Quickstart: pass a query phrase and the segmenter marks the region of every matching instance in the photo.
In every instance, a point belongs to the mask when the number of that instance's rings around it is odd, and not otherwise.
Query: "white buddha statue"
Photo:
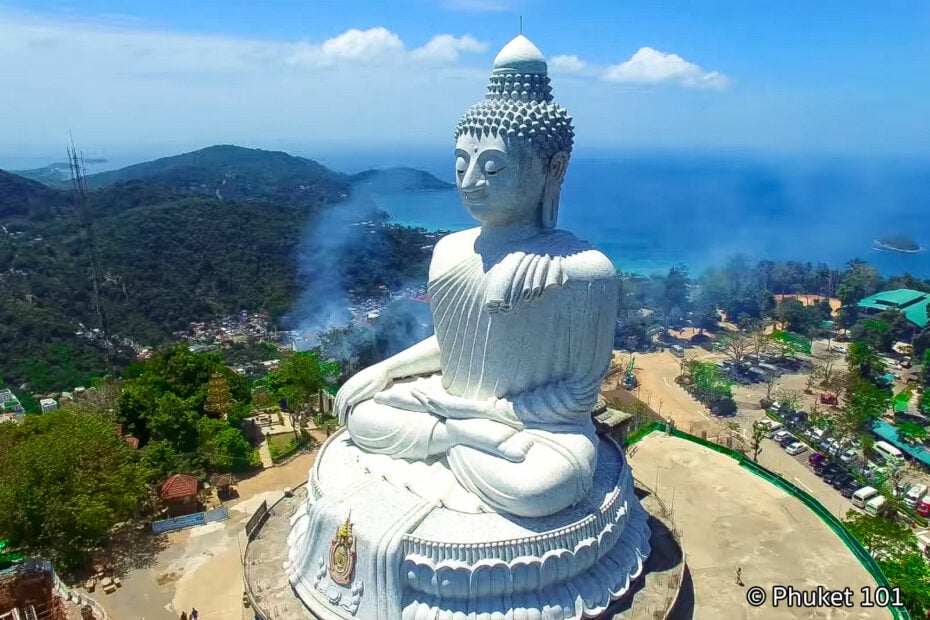
[[[457,185],[464,207],[481,226],[445,236],[435,247],[429,269],[428,290],[436,334],[386,360],[359,372],[341,387],[334,407],[355,445],[365,451],[413,461],[445,460],[460,485],[497,511],[530,518],[551,515],[580,501],[591,489],[598,442],[590,416],[611,357],[618,299],[618,282],[613,264],[602,254],[568,232],[556,228],[560,194],[572,146],[571,117],[553,101],[542,53],[523,35],[510,42],[496,58],[486,99],[467,110],[456,130],[455,160]]]

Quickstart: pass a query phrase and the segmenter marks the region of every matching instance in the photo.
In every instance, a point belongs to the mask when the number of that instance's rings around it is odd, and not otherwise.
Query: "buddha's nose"
[[[473,163],[467,170],[462,181],[462,190],[467,192],[476,191],[486,188],[487,181],[481,173],[479,166]]]

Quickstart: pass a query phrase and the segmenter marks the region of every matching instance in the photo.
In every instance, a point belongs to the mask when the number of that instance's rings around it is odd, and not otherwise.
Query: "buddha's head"
[[[553,102],[545,60],[537,47],[521,34],[507,44],[496,57],[486,99],[468,109],[456,128],[456,181],[464,206],[477,221],[489,225],[535,223],[550,229],[557,224],[559,197],[572,146],[573,130],[570,117],[565,110]]]

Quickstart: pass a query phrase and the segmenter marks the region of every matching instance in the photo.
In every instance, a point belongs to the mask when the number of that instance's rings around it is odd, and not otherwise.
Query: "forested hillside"
[[[278,319],[292,307],[301,291],[313,290],[315,277],[340,278],[346,289],[374,290],[381,285],[396,286],[414,277],[425,278],[427,242],[421,232],[381,225],[352,241],[351,259],[335,263],[339,274],[303,273],[297,268],[303,243],[320,236],[345,234],[345,230],[312,231],[314,226],[347,226],[348,222],[380,218],[366,200],[336,201],[351,190],[344,177],[308,160],[282,159],[282,154],[229,147],[216,147],[174,159],[200,163],[204,180],[224,167],[222,153],[231,153],[234,166],[250,179],[233,183],[239,199],[222,198],[184,186],[191,168],[166,164],[167,159],[135,166],[135,173],[112,173],[111,179],[139,177],[90,192],[86,206],[102,269],[101,297],[112,335],[155,346],[189,323],[243,311],[265,310]],[[0,170],[0,283],[4,293],[0,298],[0,376],[15,387],[26,381],[34,391],[70,388],[105,370],[103,348],[91,331],[99,326],[94,304],[89,243],[69,190],[51,188]],[[315,182],[305,175],[302,190],[279,183],[294,168],[315,172]],[[339,218],[319,218],[328,208],[341,210]],[[153,178],[135,174],[142,170],[157,171]],[[116,362],[125,363],[129,353],[124,350]],[[255,153],[268,159],[263,165]]]

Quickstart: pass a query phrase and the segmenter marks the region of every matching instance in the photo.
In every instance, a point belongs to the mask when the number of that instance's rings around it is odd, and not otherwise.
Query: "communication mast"
[[[103,305],[100,291],[103,280],[103,275],[98,254],[93,230],[91,210],[88,204],[84,160],[83,153],[77,153],[72,140],[68,150],[68,157],[72,180],[74,205],[79,221],[81,235],[90,254],[92,271],[93,301],[99,329],[103,338],[108,372],[112,374],[114,370],[112,351],[113,346],[110,340],[110,329],[108,319]]]

